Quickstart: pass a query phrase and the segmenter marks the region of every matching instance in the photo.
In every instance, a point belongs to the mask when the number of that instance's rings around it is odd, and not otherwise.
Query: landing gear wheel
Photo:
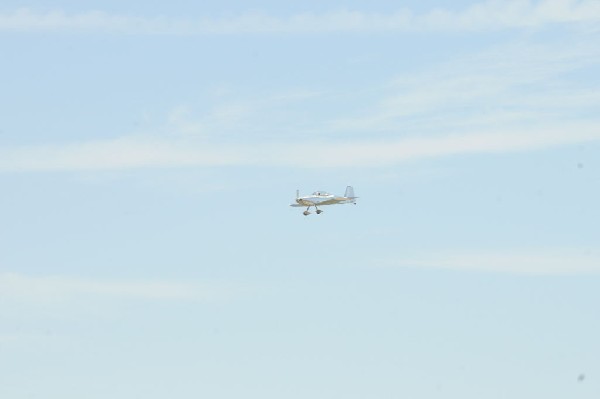
[[[307,216],[311,213],[309,211],[305,211],[304,210],[303,215]]]
[[[318,214],[320,214],[324,211],[320,210],[317,210],[316,213]]]

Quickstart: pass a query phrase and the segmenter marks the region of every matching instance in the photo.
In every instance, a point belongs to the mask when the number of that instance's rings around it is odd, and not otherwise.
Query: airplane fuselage
[[[320,206],[337,204],[348,203],[354,202],[350,198],[344,197],[337,197],[331,194],[324,194],[322,195],[313,195],[301,197],[296,199],[297,203],[303,206],[309,206],[318,205]]]
[[[338,196],[322,191],[317,191],[307,196],[297,196],[296,203],[289,205],[295,207],[307,207],[307,209],[304,213],[304,215],[310,214],[309,209],[314,206],[318,215],[322,212],[318,207],[326,205],[345,204],[352,203],[356,204],[356,199],[359,197],[355,197],[351,186],[347,187],[345,196]]]

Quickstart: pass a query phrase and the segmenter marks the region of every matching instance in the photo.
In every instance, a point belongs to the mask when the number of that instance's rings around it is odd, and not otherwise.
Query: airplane
[[[303,215],[307,216],[311,214],[310,209],[314,205],[317,214],[321,214],[323,211],[316,206],[330,205],[356,203],[357,198],[354,194],[354,190],[352,186],[347,186],[345,193],[343,197],[335,196],[324,191],[314,191],[311,195],[300,197],[299,190],[296,191],[296,203],[290,204],[293,207],[308,207],[303,213]]]

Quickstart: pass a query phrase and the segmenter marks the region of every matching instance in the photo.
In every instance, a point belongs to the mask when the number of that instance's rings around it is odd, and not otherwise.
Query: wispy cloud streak
[[[505,1],[491,0],[472,5],[460,11],[439,8],[423,14],[416,14],[407,9],[388,14],[369,13],[347,10],[321,14],[306,13],[284,17],[258,13],[250,13],[228,18],[201,18],[145,17],[118,15],[97,11],[70,14],[62,11],[35,11],[28,8],[0,14],[0,30],[17,32],[21,31],[92,32],[118,34],[188,35],[288,33],[295,34],[341,32],[417,32],[440,31],[484,31],[519,28],[540,27],[547,24],[588,23],[600,21],[600,4],[593,0],[543,0],[539,1],[519,0]]]
[[[592,120],[590,116],[581,119],[577,113],[583,110],[596,109],[598,96],[595,82],[583,81],[573,78],[580,71],[600,64],[600,51],[594,40],[571,40],[549,44],[523,42],[497,46],[478,54],[458,58],[419,72],[399,77],[386,89],[387,93],[375,104],[359,114],[334,120],[330,123],[331,129],[343,131],[398,131],[414,123],[434,129],[469,126],[479,126],[478,119],[484,118],[496,125],[500,122],[520,122],[525,124],[540,121],[560,120],[565,116],[575,116],[579,119]]]
[[[32,276],[15,273],[0,273],[0,298],[6,300],[17,300],[31,302],[47,302],[80,299],[84,297],[96,297],[130,299],[155,300],[213,301],[229,297],[233,293],[231,289],[223,287],[203,285],[188,283],[155,281],[123,281],[97,280],[58,276]]]
[[[552,248],[546,251],[510,251],[493,253],[477,252],[451,253],[382,261],[381,264],[387,267],[400,267],[455,270],[460,271],[487,272],[529,275],[561,275],[600,274],[600,258],[593,255],[588,251],[558,251]]]
[[[131,137],[108,141],[99,141],[59,146],[37,146],[0,149],[0,172],[24,172],[67,171],[206,166],[282,166],[302,168],[359,166],[364,167],[386,166],[403,162],[465,154],[500,153],[538,150],[560,146],[600,141],[600,127],[592,123],[504,131],[492,131],[452,135],[439,137],[368,141],[362,140],[340,142],[335,140],[306,142],[253,144],[232,146],[191,139],[149,139],[141,137]]]

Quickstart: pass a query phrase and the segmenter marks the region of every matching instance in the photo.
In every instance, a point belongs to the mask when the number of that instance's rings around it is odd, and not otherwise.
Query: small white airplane
[[[291,204],[292,207],[308,207],[303,213],[307,217],[310,213],[310,207],[314,206],[317,214],[321,214],[323,211],[317,206],[330,205],[356,203],[357,198],[354,194],[353,186],[347,186],[344,196],[335,196],[324,191],[317,191],[312,193],[311,195],[300,197],[298,189],[296,192],[296,203]]]

